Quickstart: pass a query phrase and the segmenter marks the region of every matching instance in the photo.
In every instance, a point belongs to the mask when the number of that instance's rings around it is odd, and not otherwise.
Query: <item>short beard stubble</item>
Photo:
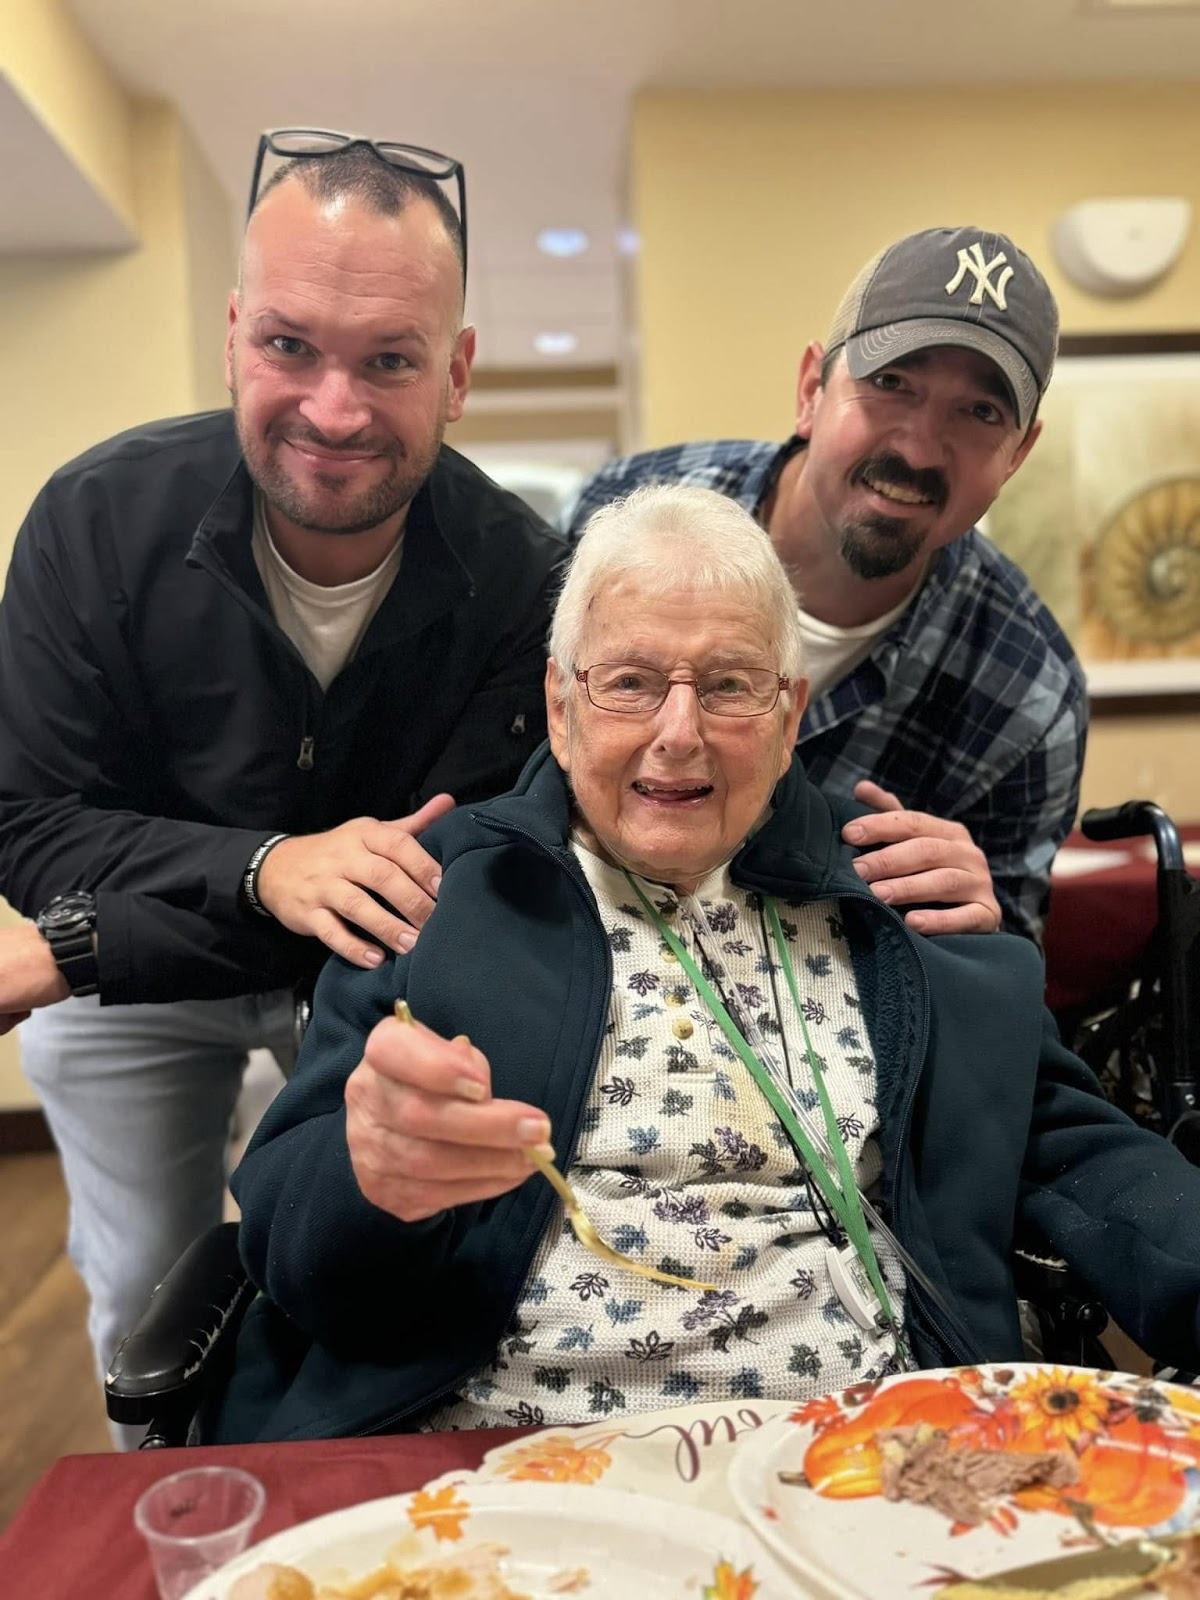
[[[339,448],[312,430],[282,436],[268,427],[265,439],[252,438],[243,424],[235,385],[232,394],[234,416],[241,451],[251,477],[271,507],[297,527],[320,534],[351,536],[371,531],[406,509],[431,474],[440,450],[447,419],[440,416],[428,449],[413,457],[395,440],[386,452],[391,468],[382,480],[354,497],[346,496],[344,483],[335,475],[316,474],[316,482],[332,496],[344,495],[336,512],[320,512],[281,464],[281,452],[289,447],[285,439],[314,443],[333,452]],[[340,447],[349,451],[352,444],[343,443]]]

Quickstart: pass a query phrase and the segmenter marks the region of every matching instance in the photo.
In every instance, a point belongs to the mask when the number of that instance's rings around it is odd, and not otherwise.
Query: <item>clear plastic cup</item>
[[[193,1587],[247,1547],[265,1506],[266,1494],[260,1481],[237,1467],[207,1466],[183,1470],[158,1481],[141,1495],[134,1509],[134,1524],[147,1543],[161,1600],[179,1600]]]

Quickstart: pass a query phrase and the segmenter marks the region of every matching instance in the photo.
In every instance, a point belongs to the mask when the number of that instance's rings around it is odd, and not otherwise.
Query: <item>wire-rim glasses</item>
[[[592,704],[599,709],[630,715],[648,715],[660,709],[673,686],[683,684],[693,687],[701,708],[712,715],[741,718],[765,715],[774,709],[782,692],[792,686],[792,680],[769,669],[737,666],[720,668],[693,676],[673,676],[639,663],[611,662],[574,670],[575,679],[583,685]]]
[[[461,161],[424,147],[388,141],[377,141],[363,136],[328,130],[302,129],[276,129],[264,132],[259,139],[252,179],[247,216],[252,214],[257,199],[265,161],[268,153],[286,160],[307,159],[335,155],[358,145],[366,146],[384,163],[440,184],[454,181],[457,195],[457,213],[461,232],[464,279],[467,253],[467,224],[464,170]]]

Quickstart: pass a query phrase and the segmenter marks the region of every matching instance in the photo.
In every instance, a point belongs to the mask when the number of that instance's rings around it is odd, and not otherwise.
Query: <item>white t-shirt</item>
[[[843,628],[819,620],[798,607],[798,618],[803,639],[805,674],[809,682],[809,700],[815,700],[843,678],[868,656],[875,643],[892,625],[913,601],[919,583],[899,604],[880,617],[855,627]]]
[[[297,574],[282,557],[270,535],[263,496],[255,490],[252,550],[275,621],[296,647],[324,691],[354,655],[374,615],[395,578],[402,558],[403,535],[377,568],[358,580],[330,587],[315,584]]]

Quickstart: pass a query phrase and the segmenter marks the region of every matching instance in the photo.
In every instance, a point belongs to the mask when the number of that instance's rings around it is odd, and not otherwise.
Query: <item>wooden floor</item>
[[[107,1450],[110,1446],[101,1393],[93,1372],[86,1332],[86,1294],[65,1250],[67,1204],[56,1153],[0,1155],[0,1216],[3,1220],[3,1238],[0,1242],[0,1529],[7,1525],[18,1505],[48,1465],[61,1454]]]

